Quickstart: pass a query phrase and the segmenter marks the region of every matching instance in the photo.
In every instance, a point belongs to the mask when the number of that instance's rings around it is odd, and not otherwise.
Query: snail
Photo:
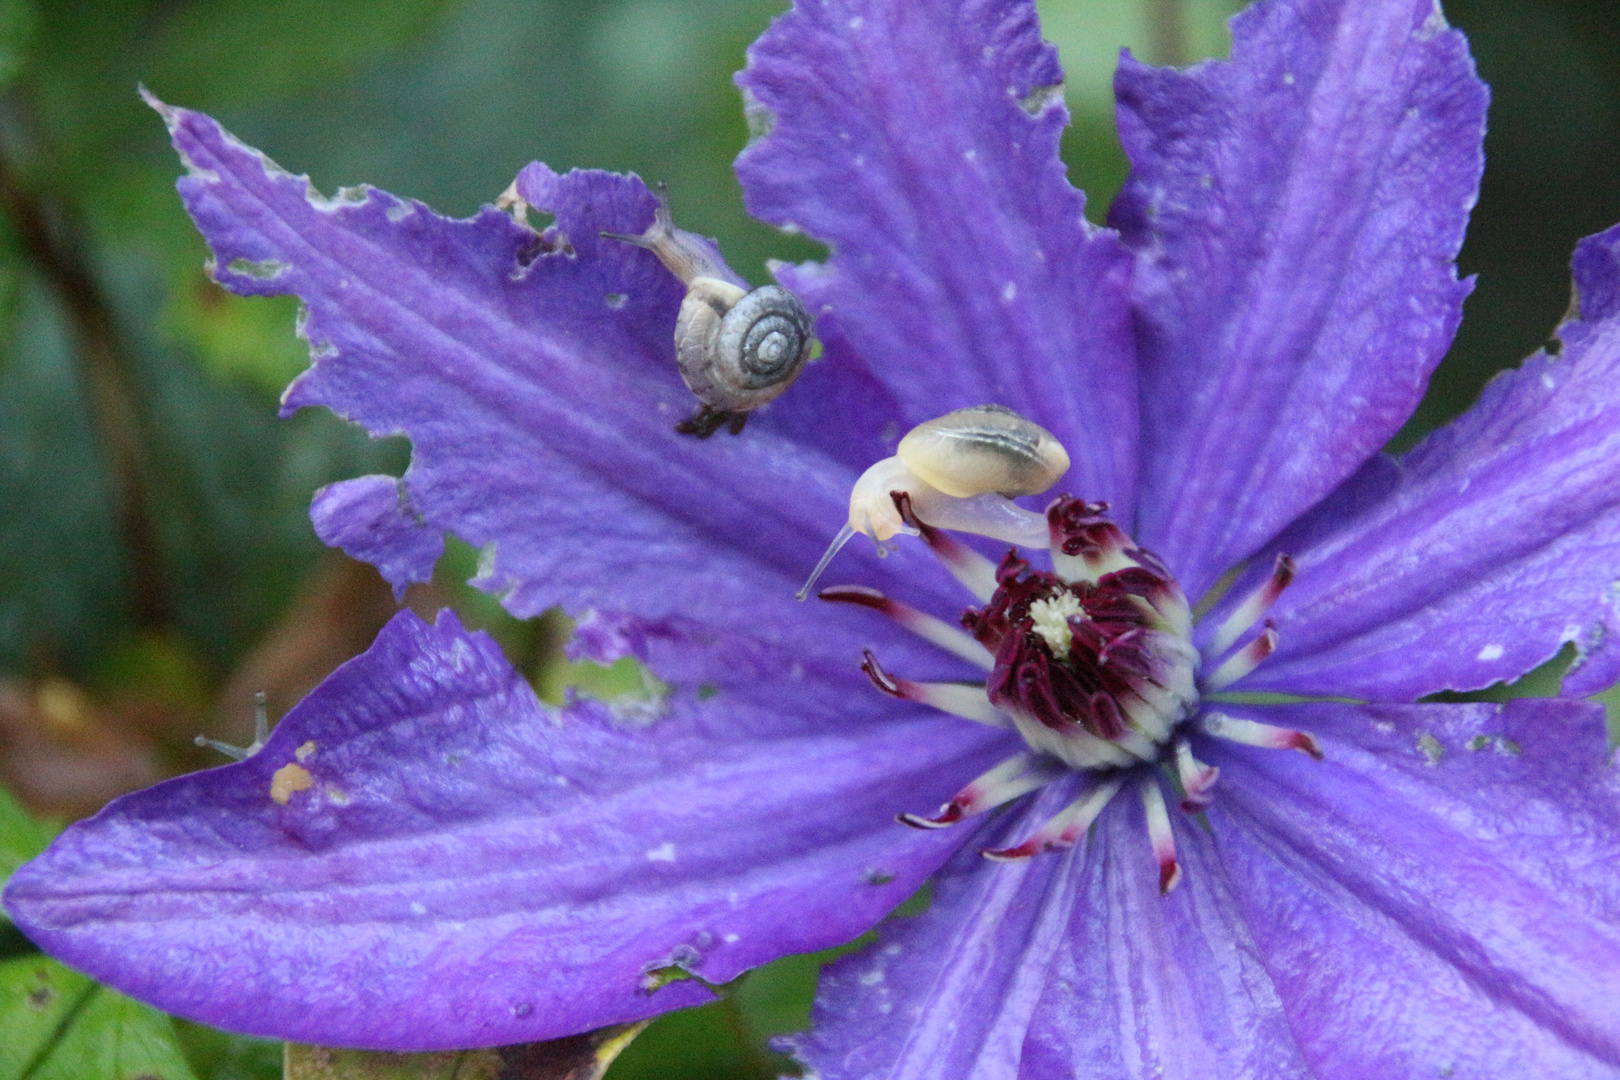
[[[1071,458],[1052,433],[1007,407],[990,404],[957,410],[914,427],[900,440],[895,456],[877,462],[863,473],[852,488],[848,520],[831,543],[796,598],[803,601],[834,556],[857,532],[866,534],[879,544],[900,533],[917,533],[902,518],[893,496],[905,493],[917,518],[933,526],[977,533],[1020,545],[1044,545],[1049,538],[1046,517],[1018,507],[1011,498],[1048,491],[1069,468]]]
[[[706,439],[722,426],[739,435],[751,411],[775,399],[799,376],[812,348],[812,319],[800,299],[777,284],[750,289],[724,262],[712,242],[673,226],[664,184],[657,185],[659,203],[652,224],[639,236],[605,231],[599,235],[650,250],[688,287],[676,322],[675,339],[680,375],[701,403],[694,415],[676,425],[676,431]]]

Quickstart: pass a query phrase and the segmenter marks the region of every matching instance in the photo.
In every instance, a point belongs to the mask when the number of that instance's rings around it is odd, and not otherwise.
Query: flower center
[[[1134,547],[1106,516],[1106,506],[1063,497],[1047,511],[1055,570],[1036,570],[1015,551],[1009,552],[995,572],[997,587],[988,604],[964,613],[962,623],[995,659],[987,690],[990,701],[1010,716],[1027,743],[1077,769],[1155,760],[1173,730],[1197,708],[1195,677],[1199,654],[1187,639],[1191,615],[1179,586],[1153,555]]]
[[[1281,555],[1270,576],[1215,627],[1202,651],[1193,645],[1193,616],[1183,591],[1161,559],[1134,544],[1109,518],[1107,504],[1064,496],[1038,515],[992,493],[958,497],[921,487],[890,492],[896,516],[878,539],[902,533],[921,538],[980,603],[962,613],[958,627],[869,588],[848,585],[821,590],[820,599],[867,606],[988,673],[984,685],[917,681],[889,674],[868,649],[863,667],[880,691],[964,718],[1016,731],[1026,748],[970,782],[932,816],[902,812],[900,821],[918,828],[946,827],[1059,781],[1074,784],[1076,798],[1011,849],[984,850],[985,857],[1006,861],[1072,847],[1124,786],[1135,787],[1165,892],[1180,879],[1165,789],[1193,814],[1210,804],[1220,772],[1194,756],[1199,740],[1220,739],[1321,755],[1313,739],[1304,733],[1224,714],[1210,707],[1207,696],[1243,678],[1276,649],[1277,632],[1262,618],[1293,577],[1293,562]],[[939,515],[954,527],[1027,547],[1048,542],[1052,569],[1037,569],[1014,547],[996,564],[918,516],[913,500],[919,493],[931,519]],[[843,533],[817,569],[818,574],[842,543]]]
[[[1061,660],[1068,657],[1073,639],[1073,632],[1068,622],[1072,618],[1086,619],[1087,615],[1078,595],[1064,588],[1058,588],[1048,596],[1034,601],[1029,606],[1028,612],[1031,622],[1030,629],[1045,641],[1049,651],[1054,658]]]

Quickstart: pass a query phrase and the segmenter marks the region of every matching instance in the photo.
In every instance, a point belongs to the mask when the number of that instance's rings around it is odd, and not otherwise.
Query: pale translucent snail
[[[836,554],[856,533],[864,533],[880,544],[900,533],[916,533],[902,520],[893,495],[908,494],[915,517],[929,525],[985,535],[1017,545],[1045,546],[1049,539],[1045,516],[1018,507],[1011,498],[1047,491],[1070,467],[1069,453],[1050,432],[1015,411],[999,405],[983,405],[958,410],[916,426],[901,439],[895,456],[877,462],[863,473],[852,488],[848,520],[828,548],[796,598],[803,600]]]
[[[786,289],[772,284],[749,290],[726,265],[711,242],[673,226],[664,185],[658,185],[659,204],[652,224],[640,236],[603,231],[600,235],[650,250],[688,287],[674,329],[678,366],[684,382],[702,403],[695,413],[675,427],[679,432],[705,438],[727,424],[732,434],[740,433],[750,412],[779,396],[798,377],[812,350],[812,319],[800,300]]]

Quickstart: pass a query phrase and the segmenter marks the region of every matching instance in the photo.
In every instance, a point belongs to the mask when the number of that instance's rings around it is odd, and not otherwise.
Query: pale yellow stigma
[[[1067,657],[1072,641],[1072,633],[1068,620],[1074,616],[1084,617],[1084,611],[1078,598],[1071,592],[1064,590],[1032,603],[1028,610],[1033,623],[1032,630],[1044,639],[1053,655],[1058,658]]]

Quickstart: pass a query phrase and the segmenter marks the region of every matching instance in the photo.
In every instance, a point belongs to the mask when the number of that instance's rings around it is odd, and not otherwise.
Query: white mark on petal
[[[673,863],[676,858],[676,848],[674,842],[666,842],[657,848],[649,850],[644,854],[648,861]]]
[[[274,259],[254,260],[234,258],[227,265],[227,269],[230,273],[260,281],[267,282],[275,280],[291,269],[291,265]]]
[[[1010,281],[1005,283],[1001,291],[1001,297],[1004,303],[1010,303],[1016,299],[1017,293],[1017,286],[1015,282]]]
[[[419,915],[423,915],[427,913],[427,909],[425,905],[417,901],[413,901],[410,905],[410,909],[413,914]]]
[[[1438,740],[1431,734],[1427,732],[1419,732],[1417,736],[1417,748],[1424,756],[1430,766],[1438,765],[1444,756],[1444,749]]]
[[[1285,72],[1283,76],[1283,81],[1285,85],[1291,86],[1295,84],[1295,75],[1291,72]]]
[[[773,110],[759,101],[750,90],[745,87],[742,92],[745,118],[749,133],[750,142],[766,137],[770,134],[775,125],[776,115]]]
[[[858,15],[849,19],[847,23],[848,28],[852,30],[860,30],[864,24],[864,18]]]
[[[1449,29],[1449,25],[1441,9],[1439,0],[1435,0],[1431,13],[1414,33],[1414,37],[1421,41],[1428,41]]]
[[[733,944],[740,940],[739,934],[733,933],[729,933],[722,936],[722,941],[727,944]]]
[[[1475,659],[1482,661],[1491,661],[1501,658],[1504,654],[1505,650],[1503,645],[1499,644],[1488,644],[1481,648]]]
[[[1063,101],[1064,88],[1062,82],[1034,88],[1020,100],[1021,107],[1032,116],[1039,116],[1048,108]]]
[[[331,213],[348,206],[359,206],[368,202],[372,190],[365,186],[350,186],[340,187],[330,199],[324,197],[306,180],[305,200],[313,208],[326,213]]]

